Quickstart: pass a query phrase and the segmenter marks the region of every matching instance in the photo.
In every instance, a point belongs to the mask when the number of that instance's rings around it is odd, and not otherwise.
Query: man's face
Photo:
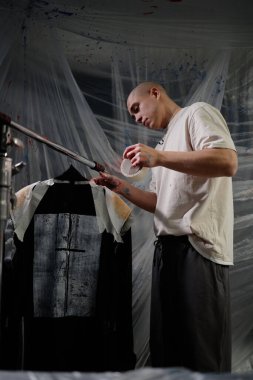
[[[141,124],[146,127],[152,129],[157,129],[164,128],[163,124],[160,100],[159,96],[155,93],[150,92],[150,93],[141,94],[137,91],[133,91],[128,98],[127,104],[128,110],[130,114],[136,122]]]

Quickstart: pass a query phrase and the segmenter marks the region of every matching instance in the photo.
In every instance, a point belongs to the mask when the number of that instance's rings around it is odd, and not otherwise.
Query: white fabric
[[[92,182],[84,181],[91,186],[95,207],[99,232],[107,231],[107,232],[112,234],[117,242],[122,242],[122,235],[131,227],[131,209],[119,196],[107,189],[104,192],[103,188],[96,185]],[[39,204],[50,186],[54,185],[54,179],[50,179],[45,181],[35,183],[27,186],[19,190],[16,194],[16,200],[17,198],[16,206],[12,213],[12,217],[14,225],[14,231],[20,241],[23,241],[24,235]]]
[[[152,169],[153,175],[150,188],[157,193],[157,203],[154,220],[155,231],[156,235],[189,235],[189,240],[201,255],[217,263],[231,265],[233,261],[233,206],[232,181],[230,177],[223,177],[207,178],[189,175],[162,167],[156,167]],[[172,119],[168,125],[166,134],[155,148],[160,151],[195,151],[210,148],[227,148],[235,150],[235,147],[224,119],[217,109],[203,102],[199,102],[181,109]]]
[[[117,242],[123,242],[122,235],[130,228],[131,224],[131,210],[129,206],[116,194],[107,188],[101,188],[92,181],[90,182],[96,211],[98,225],[100,233],[104,231],[113,234],[114,238]]]
[[[23,241],[24,235],[37,208],[41,200],[46,193],[49,187],[53,185],[54,183],[52,179],[46,180],[48,181],[34,183],[23,188],[19,190],[16,194],[16,204],[14,209],[12,213],[12,217],[14,226],[14,231],[20,241]]]

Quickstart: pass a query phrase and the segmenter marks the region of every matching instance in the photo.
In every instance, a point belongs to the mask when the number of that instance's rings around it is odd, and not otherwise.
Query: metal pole
[[[106,168],[102,165],[94,161],[89,160],[86,158],[68,149],[61,145],[55,143],[25,127],[13,121],[12,121],[10,117],[0,112],[0,121],[1,121],[13,128],[30,137],[40,142],[49,146],[53,149],[75,160],[84,164],[94,170],[100,172],[104,172]]]

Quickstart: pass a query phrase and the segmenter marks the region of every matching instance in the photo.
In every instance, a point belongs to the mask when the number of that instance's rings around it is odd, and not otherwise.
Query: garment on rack
[[[130,216],[130,209],[118,196],[90,183],[72,167],[62,175],[52,180],[37,183],[27,187],[17,193],[17,208],[7,226],[4,264],[3,297],[4,322],[3,335],[3,368],[54,371],[87,371],[126,370],[134,368],[135,360],[133,349],[132,316],[132,270]]]

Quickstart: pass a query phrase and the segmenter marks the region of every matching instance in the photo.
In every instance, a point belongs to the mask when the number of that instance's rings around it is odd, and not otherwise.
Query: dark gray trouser
[[[182,367],[201,372],[231,372],[231,333],[230,310],[229,266],[219,265],[201,256],[190,244],[187,236],[165,236],[157,239],[154,256],[152,282],[150,340],[151,364],[155,367]]]

